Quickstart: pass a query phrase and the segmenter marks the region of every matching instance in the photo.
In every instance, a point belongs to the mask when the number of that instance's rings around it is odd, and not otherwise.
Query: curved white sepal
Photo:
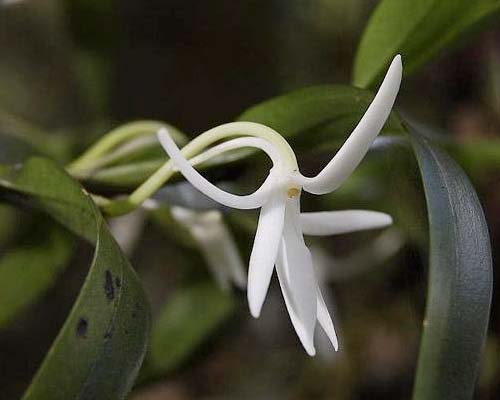
[[[321,236],[341,234],[365,230],[385,227],[392,224],[392,218],[390,215],[380,212],[364,210],[343,210],[341,211],[329,211],[321,212],[301,213],[300,218],[301,226],[304,234],[309,235]]]
[[[273,177],[271,173],[261,187],[251,194],[243,196],[236,195],[223,191],[203,177],[199,172],[195,170],[188,160],[184,157],[179,149],[168,133],[167,129],[163,128],[158,133],[158,138],[162,146],[165,150],[174,164],[188,181],[201,192],[218,203],[234,208],[241,209],[252,209],[261,207],[268,199],[272,184]]]
[[[282,235],[285,215],[285,195],[278,191],[272,195],[267,203],[263,205],[260,214],[256,233],[249,263],[247,296],[249,304],[250,311],[253,317],[258,318],[268,290],[279,248]]]
[[[331,192],[337,188],[348,178],[364,157],[372,143],[381,130],[390,113],[399,90],[402,74],[402,67],[401,56],[397,55],[393,60],[383,81],[374,99],[361,119],[356,127],[343,145],[333,158],[317,176],[312,178],[302,177],[302,184],[305,191],[315,194],[323,194]]]
[[[317,289],[317,318],[320,325],[322,327],[336,351],[338,351],[338,339],[335,330],[333,322],[329,313],[325,302],[320,291],[319,286]]]

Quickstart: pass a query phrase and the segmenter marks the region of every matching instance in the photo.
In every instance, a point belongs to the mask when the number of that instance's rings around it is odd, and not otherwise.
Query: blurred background
[[[372,153],[343,190],[322,200],[305,198],[306,210],[364,208],[385,211],[396,217],[391,229],[309,240],[338,331],[341,351],[334,353],[319,332],[319,356],[309,359],[296,338],[275,278],[260,320],[250,318],[243,291],[235,288],[224,292],[215,286],[202,251],[191,238],[184,240],[167,215],[138,213],[114,228],[147,290],[158,323],[177,327],[157,336],[131,399],[406,399],[411,395],[425,304],[427,253],[425,206],[417,169],[406,152]],[[234,119],[247,108],[266,99],[306,86],[329,83],[349,84],[355,51],[364,27],[377,1],[365,0],[269,0],[265,1],[127,0],[0,0],[0,129],[19,123],[31,130],[51,132],[59,141],[45,144],[64,162],[76,154],[66,149],[81,149],[112,127],[136,119],[157,119],[174,125],[190,136]],[[481,153],[487,141],[500,141],[500,25],[494,20],[487,29],[470,37],[458,47],[444,52],[414,75],[405,78],[397,103],[401,111],[432,125],[462,143],[477,144],[473,151],[454,154],[475,184],[489,223],[495,261],[500,251],[500,160]],[[68,265],[51,288],[0,331],[0,399],[15,399],[23,392],[61,326],[83,282],[93,250],[75,239],[76,249]],[[500,399],[500,308],[496,305],[495,286],[491,322],[476,395],[476,399]],[[39,217],[3,205],[0,209],[0,250],[8,249],[16,240],[45,236]],[[226,223],[236,239],[246,265],[256,213],[223,212]],[[318,157],[305,151],[297,154],[308,172],[318,170],[331,153]],[[266,171],[257,167],[251,173],[244,171],[246,181],[256,182]]]

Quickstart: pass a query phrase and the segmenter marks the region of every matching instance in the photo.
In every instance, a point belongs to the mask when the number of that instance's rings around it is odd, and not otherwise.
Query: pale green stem
[[[262,138],[275,145],[286,167],[292,171],[298,170],[297,161],[294,153],[284,138],[272,129],[260,124],[244,122],[237,122],[219,126],[203,133],[184,146],[181,151],[184,157],[191,159],[200,153],[206,148],[216,142],[230,137],[239,136],[250,136]],[[169,160],[132,193],[128,198],[112,202],[104,208],[109,214],[116,215],[126,213],[136,208],[163,186],[175,172],[173,163]]]
[[[77,175],[93,169],[99,163],[99,159],[115,147],[124,142],[141,136],[153,134],[163,127],[167,127],[171,133],[175,141],[179,143],[185,143],[186,139],[184,135],[175,128],[162,122],[154,121],[137,121],[120,126],[104,136],[77,159],[67,166],[67,170],[72,174]]]
[[[132,139],[125,143],[118,146],[112,151],[100,158],[97,164],[97,168],[101,168],[110,164],[118,162],[125,159],[130,156],[140,151],[151,148],[160,147],[157,139],[155,133],[149,133],[137,138]]]

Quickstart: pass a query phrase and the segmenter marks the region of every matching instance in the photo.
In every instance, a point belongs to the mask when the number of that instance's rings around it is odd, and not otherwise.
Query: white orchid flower
[[[260,314],[275,266],[287,309],[294,327],[302,344],[309,355],[315,355],[314,333],[317,322],[325,330],[334,348],[338,350],[338,342],[333,323],[317,284],[310,253],[304,241],[303,235],[330,235],[380,227],[391,224],[392,220],[389,215],[377,212],[359,210],[300,213],[300,196],[302,190],[315,194],[324,194],[334,191],[348,178],[361,161],[388,118],[398,92],[402,75],[401,57],[397,55],[392,62],[378,92],[363,117],[339,151],[316,177],[306,177],[300,174],[294,154],[288,144],[277,132],[263,125],[247,122],[230,123],[212,129],[197,137],[180,151],[165,128],[159,131],[158,137],[173,164],[193,186],[212,199],[226,206],[241,209],[261,208],[257,229],[249,263],[247,296],[251,313],[256,319]],[[217,188],[191,166],[199,163],[200,159],[241,147],[255,147],[267,153],[273,163],[273,167],[264,183],[253,193],[243,196],[232,194]],[[196,157],[204,148],[231,136],[243,136],[215,146]]]

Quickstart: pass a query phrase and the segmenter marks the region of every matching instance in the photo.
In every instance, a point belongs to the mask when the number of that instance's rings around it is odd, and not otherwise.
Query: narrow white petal
[[[315,355],[314,338],[314,332],[317,320],[317,286],[310,253],[303,241],[299,220],[298,199],[289,199],[287,202],[286,219],[280,251],[276,266],[279,280],[287,309],[294,327],[301,342],[309,355]]]
[[[325,332],[333,346],[336,352],[338,350],[338,341],[333,322],[330,315],[320,290],[318,286],[317,291],[317,318],[319,323]]]
[[[274,267],[282,235],[285,213],[285,197],[284,193],[278,192],[271,196],[269,202],[263,205],[260,214],[257,229],[249,263],[247,296],[251,313],[255,318],[258,318],[268,290]]]
[[[402,67],[401,58],[398,54],[393,60],[383,81],[377,94],[358,124],[344,144],[334,157],[316,177],[310,178],[303,177],[302,183],[305,190],[314,194],[322,194],[330,192],[336,189],[348,178],[364,157],[372,143],[381,130],[390,113],[399,90],[402,74]]]
[[[158,137],[161,144],[171,159],[174,164],[189,182],[201,192],[219,203],[233,208],[246,209],[259,208],[267,201],[271,187],[273,186],[273,177],[271,173],[264,183],[254,193],[244,196],[235,195],[224,191],[211,183],[192,167],[189,161],[184,157],[179,149],[168,133],[166,129],[162,128],[158,133]]]
[[[295,304],[293,300],[293,294],[287,276],[288,266],[284,248],[280,247],[276,263],[276,267],[280,285],[290,319],[299,339],[307,353],[311,356],[314,356],[316,352],[315,349],[313,339],[307,332],[296,310]]]
[[[321,212],[301,213],[300,218],[303,233],[307,235],[314,235],[319,236],[340,234],[365,230],[385,227],[392,224],[392,216],[381,212],[362,210],[345,210],[343,211],[329,211]]]

